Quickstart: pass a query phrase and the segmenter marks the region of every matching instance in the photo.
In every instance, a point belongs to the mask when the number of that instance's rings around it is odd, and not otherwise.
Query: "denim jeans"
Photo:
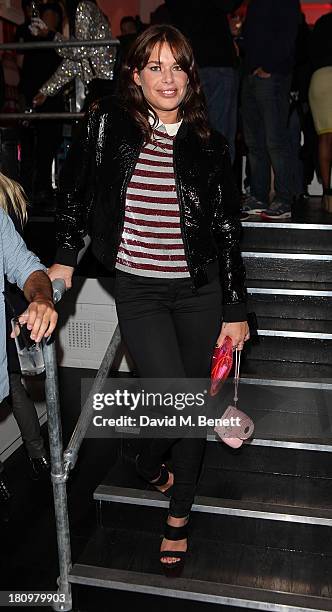
[[[140,378],[164,378],[175,379],[208,378],[213,349],[221,327],[221,316],[222,308],[219,276],[193,293],[190,279],[176,279],[150,278],[116,271],[115,298],[121,334],[134,361]],[[171,450],[172,463],[174,471],[174,484],[172,497],[170,503],[170,515],[176,517],[184,517],[189,514],[195,493],[197,481],[206,443],[206,437],[193,438],[186,437],[172,439],[164,438],[146,439],[140,457],[140,467],[147,480],[153,480],[158,476],[165,453]]]
[[[269,78],[263,78],[252,75],[245,75],[242,87],[242,112],[244,136],[248,151],[251,173],[251,194],[263,202],[268,203],[271,183],[271,164],[274,172],[276,199],[291,206],[293,196],[293,180],[292,159],[288,124],[289,106],[290,108],[289,97],[291,78],[286,75],[274,74]]]
[[[239,77],[238,70],[230,67],[205,67],[200,69],[200,77],[202,86],[207,102],[211,126],[225,136],[229,144],[232,164],[234,162],[235,154],[235,143],[237,124]]]

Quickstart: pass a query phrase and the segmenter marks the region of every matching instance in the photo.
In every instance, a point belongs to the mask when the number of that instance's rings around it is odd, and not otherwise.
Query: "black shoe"
[[[186,557],[188,551],[181,551],[169,549],[159,552],[160,563],[166,577],[180,577],[183,571]],[[174,541],[185,539],[187,539],[188,533],[188,519],[187,522],[182,526],[177,527],[171,526],[166,522],[164,530],[164,537],[169,540]],[[169,563],[161,560],[173,558],[178,560]]]
[[[29,457],[30,469],[30,477],[34,480],[40,480],[50,475],[51,466],[49,460],[47,456],[40,457]]]
[[[0,475],[0,503],[3,504],[7,504],[9,501],[12,495],[10,491],[6,475],[5,475],[3,471]]]

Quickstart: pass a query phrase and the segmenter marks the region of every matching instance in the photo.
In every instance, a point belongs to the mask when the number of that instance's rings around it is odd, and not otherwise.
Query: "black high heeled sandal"
[[[160,474],[157,480],[153,480],[153,482],[147,478],[145,473],[140,468],[138,464],[139,454],[137,454],[135,461],[136,469],[139,475],[145,480],[152,486],[155,487],[162,486],[166,485],[169,479],[170,473],[165,464],[162,464],[160,470]],[[167,497],[171,497],[172,493],[173,485],[172,485],[165,491],[161,491],[157,489],[158,491]]]
[[[188,551],[181,551],[168,549],[160,552],[159,558],[165,574],[169,577],[178,577],[183,571],[185,560]],[[188,538],[188,519],[185,525],[177,527],[170,525],[166,523],[163,537],[169,540],[177,541]],[[161,560],[165,558],[177,558],[176,562],[168,563]]]

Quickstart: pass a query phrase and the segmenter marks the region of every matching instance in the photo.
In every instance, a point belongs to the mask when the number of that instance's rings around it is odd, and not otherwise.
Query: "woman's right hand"
[[[48,270],[48,275],[51,281],[59,278],[64,280],[67,290],[71,288],[72,284],[72,278],[74,270],[74,267],[64,265],[55,263]]]

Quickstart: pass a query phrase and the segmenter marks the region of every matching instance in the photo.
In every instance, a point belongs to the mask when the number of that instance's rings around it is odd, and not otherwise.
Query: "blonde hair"
[[[10,206],[21,223],[22,227],[23,227],[27,220],[27,197],[21,185],[12,179],[9,179],[7,176],[0,172],[0,207],[7,213],[9,213]]]

